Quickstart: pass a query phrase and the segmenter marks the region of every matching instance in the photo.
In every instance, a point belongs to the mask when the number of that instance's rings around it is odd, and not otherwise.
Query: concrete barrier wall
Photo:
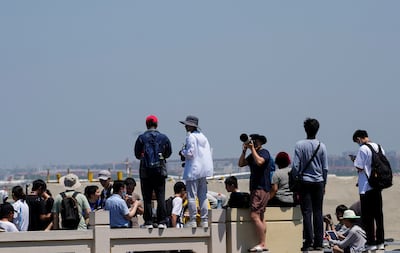
[[[138,228],[114,229],[109,229],[109,213],[105,211],[98,211],[90,214],[90,229],[86,231],[68,231],[64,230],[10,233],[4,232],[0,234],[0,252],[25,253],[44,253],[49,252],[56,253],[124,253],[144,251],[191,250],[197,253],[223,253],[227,252],[234,253],[245,252],[256,243],[255,238],[254,226],[251,221],[249,209],[213,209],[210,213],[210,227],[193,229],[189,228],[180,229],[170,228],[164,230],[156,229],[142,229]],[[298,208],[267,208],[265,217],[267,225],[267,242],[269,249],[273,252],[283,253],[288,252],[298,252],[301,246],[301,216]]]
[[[302,233],[301,212],[299,207],[289,208],[271,207],[267,207],[264,217],[265,219],[267,229],[266,240],[267,247],[271,252],[288,253],[299,252],[302,245]],[[238,209],[227,209],[226,219],[227,247],[227,252],[236,253],[242,253],[247,252],[247,250],[257,244],[255,230],[254,226],[250,218],[250,209]]]

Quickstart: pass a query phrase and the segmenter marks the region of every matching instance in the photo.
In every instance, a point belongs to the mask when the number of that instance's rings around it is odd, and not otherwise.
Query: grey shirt
[[[277,184],[278,188],[278,190],[276,193],[276,198],[281,201],[287,203],[293,203],[293,194],[294,193],[289,190],[289,182],[288,173],[291,169],[290,167],[286,167],[286,168],[279,169],[274,172],[272,179],[272,184]]]
[[[341,241],[339,240],[330,240],[329,242],[335,245],[337,245],[342,249],[349,248],[351,253],[352,252],[359,252],[360,249],[365,245],[366,241],[366,236],[364,230],[357,225],[353,225],[348,232],[348,234],[345,238],[345,239]]]
[[[301,140],[296,143],[292,169],[298,172],[301,171],[303,172],[303,180],[306,182],[323,182],[326,184],[328,168],[328,161],[326,147],[323,143],[316,139],[304,139],[306,140]],[[320,142],[320,147],[316,155],[308,167],[309,168],[304,168],[309,160],[310,160],[314,152],[317,148]]]

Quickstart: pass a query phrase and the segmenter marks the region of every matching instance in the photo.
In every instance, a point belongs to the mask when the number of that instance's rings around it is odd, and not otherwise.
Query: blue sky
[[[51,164],[85,164],[122,161],[127,158],[133,160],[132,148],[137,135],[145,129],[145,117],[152,113],[159,117],[159,130],[167,134],[172,141],[175,160],[185,137],[184,127],[178,122],[190,114],[200,117],[200,126],[212,145],[215,158],[239,157],[241,148],[240,133],[261,133],[269,138],[266,147],[273,154],[283,150],[292,154],[295,142],[305,137],[302,125],[305,117],[316,117],[321,123],[319,139],[325,143],[329,154],[338,154],[358,148],[351,140],[354,130],[360,128],[368,131],[372,140],[381,143],[386,150],[399,150],[399,96],[400,22],[398,1],[133,1],[1,1],[0,6],[0,115],[1,119],[0,144],[0,168],[32,166],[45,166]]]

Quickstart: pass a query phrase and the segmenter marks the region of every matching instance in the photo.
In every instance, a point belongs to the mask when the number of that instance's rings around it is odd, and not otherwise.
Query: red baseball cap
[[[156,116],[154,115],[150,115],[146,117],[146,124],[151,123],[149,122],[158,123],[158,120]]]

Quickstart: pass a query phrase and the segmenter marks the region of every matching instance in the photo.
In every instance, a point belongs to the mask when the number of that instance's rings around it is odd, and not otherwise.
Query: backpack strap
[[[72,196],[73,198],[77,198],[75,197],[80,193],[75,191]]]
[[[65,192],[61,192],[60,195],[61,195],[63,199],[67,197],[66,196]]]
[[[374,148],[373,148],[371,144],[367,143],[363,144],[366,145],[371,151],[372,152],[377,154],[382,152],[381,150],[381,146],[378,144],[377,143],[378,147],[378,152],[376,152]],[[367,178],[369,178],[365,170],[364,171],[365,175],[366,173]],[[371,158],[371,164],[372,162],[372,156]]]

